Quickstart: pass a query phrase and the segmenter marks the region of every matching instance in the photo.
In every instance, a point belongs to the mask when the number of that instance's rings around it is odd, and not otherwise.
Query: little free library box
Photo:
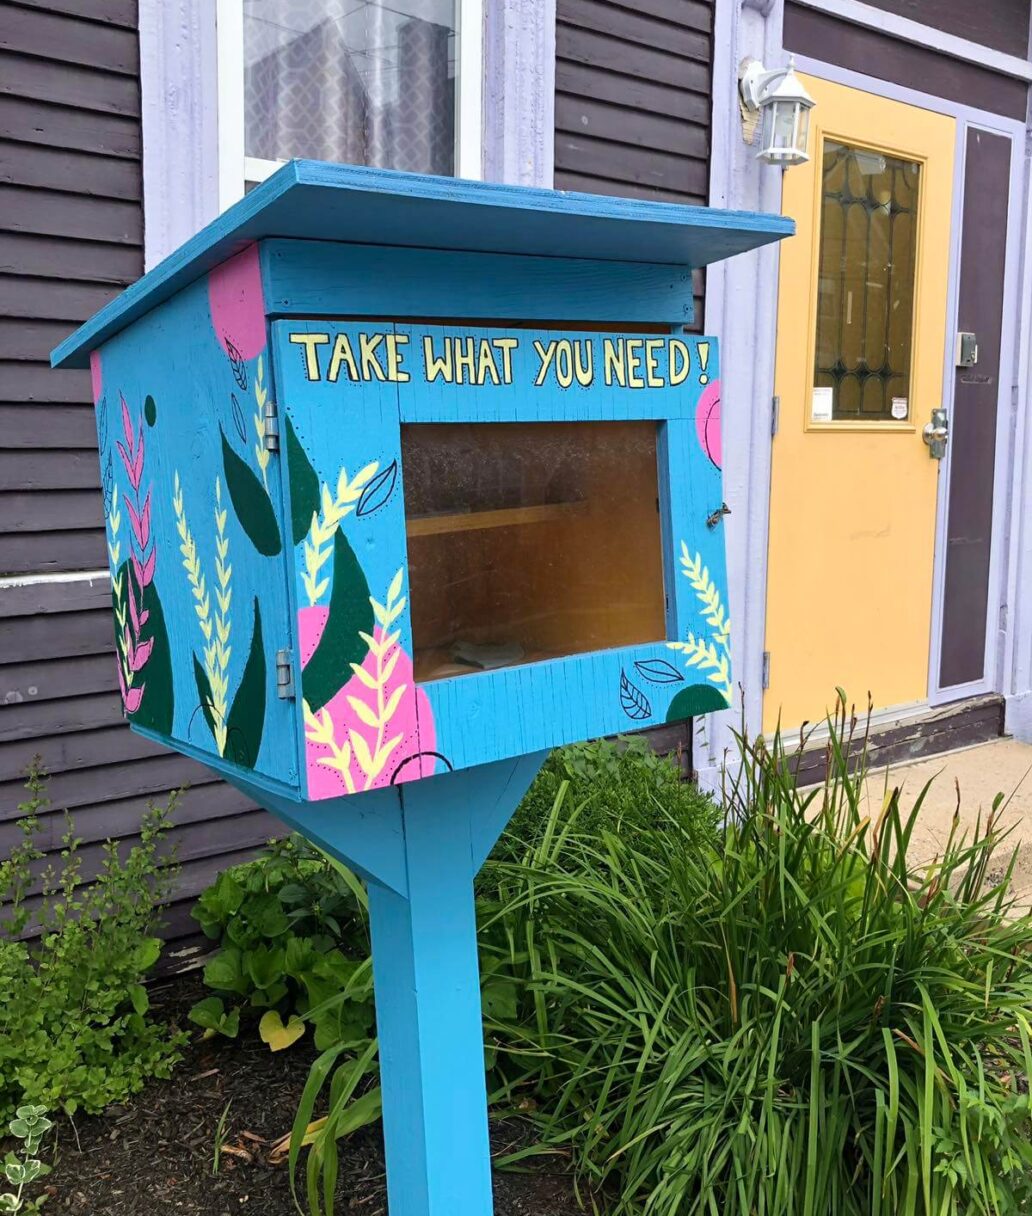
[[[54,366],[92,368],[115,615],[116,658],[126,717],[133,729],[202,761],[366,879],[369,893],[391,1216],[488,1216],[492,1203],[472,880],[546,754],[556,744],[677,720],[730,705],[732,690],[722,508],[719,356],[715,339],[686,333],[693,316],[692,270],[791,234],[785,218],[538,190],[292,161],[75,332],[53,355]]]

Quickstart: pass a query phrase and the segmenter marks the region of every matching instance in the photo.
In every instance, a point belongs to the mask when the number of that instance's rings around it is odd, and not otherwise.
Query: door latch
[[[949,433],[948,415],[945,409],[940,407],[933,410],[931,416],[931,421],[924,426],[922,434],[924,441],[929,449],[929,454],[932,459],[941,460],[945,457]]]

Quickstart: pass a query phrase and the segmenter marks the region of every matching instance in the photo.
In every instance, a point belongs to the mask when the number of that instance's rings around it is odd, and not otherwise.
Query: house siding
[[[704,205],[708,202],[711,118],[714,0],[558,0],[556,26],[555,137],[554,186],[559,189]],[[696,273],[696,332],[703,327],[704,275]]]
[[[172,938],[192,932],[189,904],[217,873],[274,833],[274,821],[208,771],[131,733],[123,723],[117,683],[90,373],[50,370],[49,350],[144,271],[139,62],[136,0],[0,1],[0,429],[0,578],[0,857],[15,843],[25,768],[37,754],[50,774],[51,807],[42,814],[40,844],[50,852],[61,848],[66,807],[74,817],[86,877],[96,872],[107,837],[133,843],[149,801],[165,802],[172,789],[191,786],[177,809],[171,834],[182,868],[167,931]]]

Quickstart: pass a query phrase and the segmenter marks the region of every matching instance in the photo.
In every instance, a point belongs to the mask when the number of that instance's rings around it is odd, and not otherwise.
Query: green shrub
[[[910,838],[926,790],[907,813],[893,790],[873,823],[863,815],[860,776],[848,774],[843,747],[834,740],[829,781],[813,793],[797,790],[784,752],[742,741],[742,775],[728,792],[728,822],[718,843],[703,846],[672,822],[663,829],[663,856],[641,835],[586,826],[557,801],[548,825],[519,865],[504,864],[496,878],[502,902],[483,929],[482,944],[519,986],[517,1016],[491,1026],[501,1077],[494,1102],[531,1112],[542,1151],[569,1152],[584,1187],[607,1197],[607,1213],[655,1216],[1017,1216],[1032,1211],[1029,1076],[1032,1066],[1032,920],[1014,917],[1008,893],[1010,867],[992,868],[1001,837],[997,809],[969,841],[954,832],[937,863],[921,867],[910,854]]]
[[[568,790],[560,805],[563,818],[575,811],[580,831],[585,834],[619,831],[637,837],[642,848],[662,857],[669,834],[701,844],[710,842],[718,820],[718,811],[712,800],[692,784],[684,781],[676,758],[656,755],[640,735],[617,740],[601,740],[571,745],[554,751],[544,764],[491,856],[493,861],[519,861],[542,840],[561,787],[567,782]],[[484,876],[490,882],[490,868]]]
[[[0,936],[0,1117],[7,1120],[19,1105],[38,1103],[51,1109],[96,1111],[139,1090],[150,1077],[168,1077],[184,1038],[148,1017],[149,999],[142,982],[159,957],[160,941],[153,934],[160,904],[169,892],[175,869],[158,857],[176,795],[165,809],[151,808],[141,823],[140,841],[121,858],[117,844],[108,841],[99,875],[89,884],[81,879],[78,843],[69,819],[58,870],[49,865],[43,872],[38,941],[21,940],[31,918],[27,903],[36,864],[45,857],[36,844],[39,814],[48,806],[45,775],[37,757],[27,780],[28,799],[19,806],[22,841],[0,865],[0,903],[5,904]]]
[[[208,937],[219,942],[222,947],[204,969],[205,984],[216,994],[196,1004],[190,1017],[208,1032],[236,1037],[242,1008],[261,1012],[261,1035],[274,1051],[288,1046],[304,1033],[305,1019],[318,1007],[314,1021],[316,1045],[321,1051],[339,1042],[368,1037],[373,1027],[372,985],[364,893],[357,879],[340,865],[297,837],[273,844],[257,859],[226,871],[202,895],[192,914]],[[347,989],[352,999],[329,1001]]]

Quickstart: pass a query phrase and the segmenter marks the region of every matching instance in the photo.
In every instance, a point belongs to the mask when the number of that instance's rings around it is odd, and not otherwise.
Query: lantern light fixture
[[[806,162],[809,158],[807,151],[809,112],[815,104],[796,73],[793,60],[784,68],[768,71],[761,62],[749,58],[742,66],[740,74],[740,92],[745,112],[760,117],[760,149],[755,156],[767,163],[786,167]]]

